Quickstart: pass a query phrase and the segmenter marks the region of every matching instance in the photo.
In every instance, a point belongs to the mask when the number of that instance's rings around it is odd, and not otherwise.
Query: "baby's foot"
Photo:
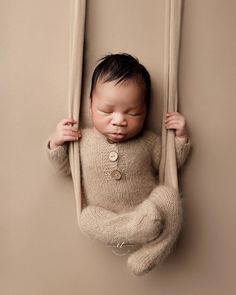
[[[142,243],[140,244],[146,243],[158,237],[162,229],[162,218],[156,206],[151,200],[147,199],[146,199],[133,210],[135,214],[130,222],[130,234],[129,238],[130,242],[137,243]]]
[[[159,234],[161,230],[162,219],[154,203],[148,199],[144,201],[131,211],[119,214],[98,206],[88,206],[82,210],[79,222],[80,228],[83,233],[91,237],[99,240],[107,244],[113,245],[124,242],[126,244],[143,244],[156,238]]]

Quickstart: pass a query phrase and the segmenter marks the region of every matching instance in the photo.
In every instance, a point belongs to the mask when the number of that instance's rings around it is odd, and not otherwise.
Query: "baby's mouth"
[[[119,133],[112,133],[113,136],[123,137],[125,134]]]
[[[126,135],[123,133],[114,133],[112,134],[121,135]]]
[[[119,133],[111,133],[110,136],[113,141],[113,139],[116,140],[123,139],[125,136],[125,134]]]

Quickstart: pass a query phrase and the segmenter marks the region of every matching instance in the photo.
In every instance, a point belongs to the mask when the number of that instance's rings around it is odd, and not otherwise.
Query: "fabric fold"
[[[86,0],[71,0],[71,15],[70,42],[69,69],[68,101],[68,113],[69,117],[77,121],[77,124],[73,126],[78,129],[80,120],[80,108],[82,101],[81,97],[82,91],[83,58],[84,44],[85,25],[86,11]],[[71,169],[71,173],[73,181],[75,198],[76,204],[77,222],[79,222],[79,217],[81,213],[82,209],[82,202],[81,181],[80,158],[79,144],[77,140],[76,142],[70,142],[69,147],[69,160]]]

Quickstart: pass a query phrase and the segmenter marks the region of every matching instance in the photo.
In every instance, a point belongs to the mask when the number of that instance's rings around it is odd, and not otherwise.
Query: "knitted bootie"
[[[153,201],[159,209],[159,210],[164,221],[163,231],[157,239],[150,242],[140,248],[136,251],[130,254],[128,258],[127,264],[128,268],[133,274],[138,275],[142,275],[152,270],[155,266],[161,262],[167,257],[171,250],[176,240],[181,229],[182,221],[182,204],[179,193],[173,188],[162,185],[160,185],[153,190],[148,198]]]
[[[116,213],[101,207],[89,205],[82,210],[79,221],[79,225],[82,232],[92,238],[97,239],[108,245],[117,245],[118,243],[131,244],[142,244],[155,239],[159,235],[162,228],[162,222],[160,214],[157,209],[156,205],[152,201],[147,199],[132,210],[124,213]]]

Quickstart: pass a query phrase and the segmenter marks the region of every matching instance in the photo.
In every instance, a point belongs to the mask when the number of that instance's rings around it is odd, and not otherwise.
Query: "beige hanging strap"
[[[69,72],[68,99],[69,104],[68,107],[68,112],[69,118],[72,118],[78,122],[74,126],[79,125],[80,121],[80,115],[81,95],[82,83],[83,61],[83,56],[84,34],[85,27],[86,5],[86,0],[71,0],[71,18],[70,37]],[[72,177],[74,186],[74,191],[76,203],[76,208],[77,218],[79,218],[82,209],[81,184],[80,157],[79,150],[79,145],[78,140],[74,142],[70,142],[69,147],[69,158],[71,170]]]
[[[160,184],[164,184],[172,187],[178,190],[178,181],[175,148],[175,136],[173,130],[166,130],[164,123],[164,120],[167,112],[177,112],[178,106],[178,71],[179,51],[181,31],[182,4],[183,0],[166,0],[165,21],[165,36],[164,51],[165,55],[164,72],[164,103],[163,112],[162,135],[162,155],[159,170],[159,178]]]

